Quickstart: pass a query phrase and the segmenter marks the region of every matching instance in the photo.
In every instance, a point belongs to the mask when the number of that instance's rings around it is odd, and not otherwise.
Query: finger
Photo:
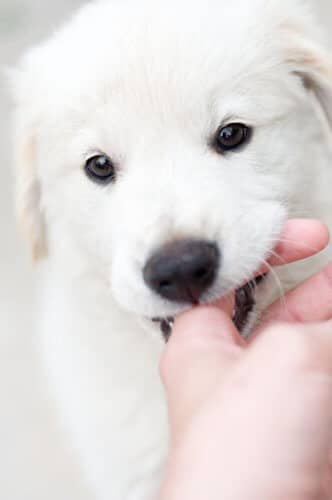
[[[326,248],[330,240],[330,234],[326,225],[319,221],[314,219],[290,219],[285,225],[278,244],[273,250],[270,257],[266,257],[269,265],[264,264],[257,272],[256,276],[263,274],[270,271],[270,266],[279,266],[292,263],[301,260],[303,260],[316,254]]]
[[[311,219],[293,219],[286,222],[280,240],[273,253],[274,254],[268,261],[270,265],[280,266],[282,264],[287,264],[307,258],[323,250],[328,244],[330,240],[330,234],[328,229],[325,224],[317,220]],[[230,295],[222,298],[215,302],[216,306],[231,315],[234,309],[234,296]],[[279,314],[279,309],[281,310],[283,304],[279,302],[271,309],[271,314]],[[264,273],[270,270],[268,266],[263,265],[256,274],[256,276]],[[317,315],[313,321],[321,321],[327,318]],[[304,294],[310,291],[310,287],[304,289]],[[292,303],[297,301],[297,295],[292,299]],[[288,320],[281,316],[280,321]],[[315,296],[316,302],[319,297]],[[312,298],[308,296],[308,301]],[[305,302],[304,309],[307,307]],[[269,311],[268,316],[271,316]]]
[[[328,244],[330,239],[330,235],[327,226],[318,220],[304,219],[293,219],[286,222],[279,242],[277,246],[274,250],[274,254],[268,262],[272,265],[280,265],[296,261],[307,258],[323,250]]]
[[[325,321],[325,322],[306,324],[307,325],[279,323],[264,329],[264,334],[257,338],[248,351],[248,359],[251,358],[252,364],[257,366],[257,360],[260,360],[262,370],[265,370],[264,364],[268,364],[270,373],[274,371],[277,375],[277,377],[281,377],[288,369],[314,372],[332,376],[332,321]],[[283,367],[280,371],[272,368],[276,364]]]
[[[201,363],[200,370],[205,370],[205,365],[211,362],[212,359],[217,359],[218,366],[226,363],[228,358],[233,356],[234,352],[237,352],[240,347],[245,345],[243,340],[228,315],[223,311],[214,307],[198,307],[180,316],[176,321],[174,326],[172,335],[163,355],[161,366],[161,373],[163,378],[167,384],[171,384],[174,378],[176,384],[178,381],[178,372],[187,372],[195,363],[195,369],[197,369],[197,363]]]
[[[317,274],[309,279],[287,294],[284,300],[279,300],[270,307],[265,314],[262,323],[257,332],[258,333],[269,324],[275,322],[302,323],[310,323],[326,321],[332,319],[332,262]]]
[[[278,324],[270,327],[250,346],[238,367],[242,369],[241,375],[246,384],[247,397],[254,402],[254,413],[247,412],[247,429],[251,427],[257,431],[263,429],[264,437],[259,440],[263,447],[267,444],[268,456],[279,456],[279,464],[285,466],[285,473],[291,471],[294,465],[306,464],[306,476],[313,481],[311,491],[321,491],[322,479],[328,459],[328,453],[331,435],[332,415],[332,326],[331,322],[316,324]],[[284,454],[283,441],[291,444]],[[289,478],[298,473],[298,468],[290,473]],[[286,499],[290,495],[284,495]]]
[[[172,336],[167,346],[161,362],[161,374],[167,394],[172,440],[181,434],[181,430],[190,417],[216,384],[220,384],[225,374],[236,361],[242,352],[243,341],[227,314],[213,307],[199,307],[177,319],[174,327]]]

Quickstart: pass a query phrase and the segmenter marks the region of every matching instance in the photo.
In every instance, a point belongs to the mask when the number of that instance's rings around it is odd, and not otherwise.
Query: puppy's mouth
[[[255,294],[258,287],[266,278],[267,274],[260,275],[239,288],[235,292],[235,300],[232,318],[234,324],[241,334],[244,330],[248,323],[250,315],[253,311],[255,306]],[[159,324],[161,332],[167,342],[171,335],[175,321],[175,317],[170,316],[165,318],[158,317],[152,319],[153,322]]]

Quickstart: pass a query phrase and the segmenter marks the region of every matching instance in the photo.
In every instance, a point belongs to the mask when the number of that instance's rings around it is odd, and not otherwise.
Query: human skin
[[[248,344],[241,338],[230,318],[230,312],[222,302],[212,307],[199,307],[181,316],[176,322],[173,333],[162,360],[161,372],[167,394],[171,437],[171,448],[166,476],[160,495],[160,500],[315,500],[332,498],[329,469],[329,457],[331,450],[332,408],[332,322],[332,264],[286,296],[286,306],[278,302],[270,307],[265,319]],[[295,244],[281,244],[276,250],[285,263],[307,257],[325,247],[330,239],[325,226],[315,221],[289,221],[285,228],[284,237]],[[297,247],[295,241],[302,241]],[[279,263],[271,261],[272,266]]]

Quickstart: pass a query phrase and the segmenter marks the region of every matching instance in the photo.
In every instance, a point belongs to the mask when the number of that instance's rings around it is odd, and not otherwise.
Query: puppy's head
[[[320,131],[309,95],[322,105],[328,120],[332,117],[330,80],[332,71],[324,51],[318,46],[308,13],[295,1],[240,0],[234,3],[218,0],[191,2],[126,2],[98,2],[88,5],[61,31],[46,43],[28,53],[15,75],[14,86],[17,103],[16,135],[18,211],[35,256],[62,254],[65,260],[69,247],[107,279],[111,293],[122,306],[138,315],[152,318],[171,316],[197,302],[211,301],[238,287],[255,272],[274,246],[286,217],[305,208],[308,213]]]

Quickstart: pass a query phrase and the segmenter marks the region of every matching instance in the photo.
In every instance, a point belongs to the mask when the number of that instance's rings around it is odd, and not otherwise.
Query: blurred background
[[[66,448],[62,434],[53,416],[52,404],[43,388],[42,372],[40,368],[33,335],[35,292],[34,272],[24,245],[17,233],[12,207],[12,176],[10,130],[10,100],[4,79],[0,72],[0,155],[1,171],[0,194],[0,240],[1,244],[0,275],[0,498],[5,500],[92,500],[73,458]],[[0,67],[12,66],[23,51],[49,33],[78,6],[85,3],[81,0],[0,0]],[[323,25],[327,26],[331,32],[331,58],[332,54],[332,0],[313,0]]]

